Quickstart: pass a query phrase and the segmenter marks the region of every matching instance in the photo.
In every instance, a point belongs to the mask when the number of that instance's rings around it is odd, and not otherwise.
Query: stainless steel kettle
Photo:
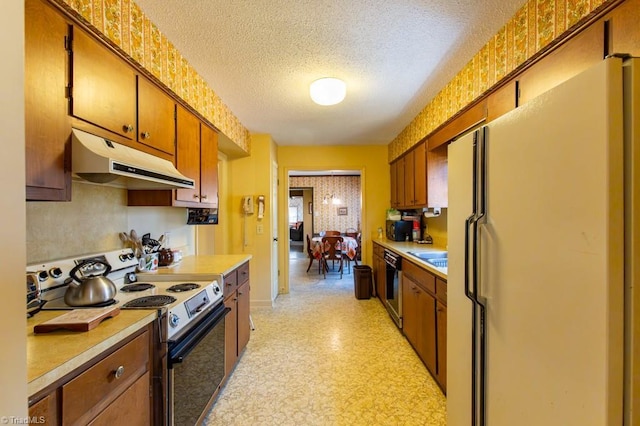
[[[88,259],[83,262],[75,266],[70,272],[70,277],[64,299],[65,303],[70,306],[89,306],[107,302],[114,298],[117,291],[115,284],[106,277],[111,270],[111,266],[107,263],[97,259]],[[94,267],[99,264],[104,265],[104,270],[101,269],[99,274],[93,275],[86,271],[97,268]],[[87,276],[80,278],[76,275],[81,268]]]

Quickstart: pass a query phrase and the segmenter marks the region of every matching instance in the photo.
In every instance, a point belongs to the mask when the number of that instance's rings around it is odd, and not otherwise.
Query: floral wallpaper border
[[[237,145],[246,152],[250,153],[250,137],[249,132],[221,99],[161,32],[132,0],[54,0],[101,33],[127,55],[155,77],[189,105],[201,114]]]
[[[553,41],[559,38],[598,9],[612,2],[612,0],[528,0],[507,24],[503,26],[443,89],[435,96],[400,134],[389,145],[389,160],[393,161],[461,110],[479,97],[506,76],[546,47]]]

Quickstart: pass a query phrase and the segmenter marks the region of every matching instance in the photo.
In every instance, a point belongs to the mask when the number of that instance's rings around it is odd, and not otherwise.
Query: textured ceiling
[[[268,133],[279,145],[332,145],[389,144],[432,98],[515,13],[526,0],[259,0],[255,1],[229,0],[134,0],[252,133]],[[311,101],[308,91],[309,83],[324,76],[339,77],[347,82],[347,96],[344,102],[335,106],[318,106]]]

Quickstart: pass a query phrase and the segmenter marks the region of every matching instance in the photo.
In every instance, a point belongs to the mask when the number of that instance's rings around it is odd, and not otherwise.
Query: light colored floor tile
[[[291,259],[290,294],[278,296],[274,309],[252,308],[252,317],[256,328],[242,358],[205,421],[205,425],[300,425],[445,425],[446,411],[445,397],[407,341],[394,324],[378,299],[358,300],[354,297],[353,275],[345,273],[341,281],[338,274],[331,274],[325,279],[313,268],[306,274],[308,259]]]

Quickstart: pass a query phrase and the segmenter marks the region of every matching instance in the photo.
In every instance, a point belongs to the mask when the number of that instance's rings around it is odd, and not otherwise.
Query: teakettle
[[[106,277],[111,270],[111,266],[107,263],[96,259],[88,259],[74,267],[70,272],[70,278],[64,298],[65,303],[70,306],[90,306],[110,301],[116,294],[117,290],[115,285],[111,280]],[[105,266],[104,270],[96,275],[89,275],[80,279],[76,274],[82,267],[86,271],[89,264],[101,264]]]

